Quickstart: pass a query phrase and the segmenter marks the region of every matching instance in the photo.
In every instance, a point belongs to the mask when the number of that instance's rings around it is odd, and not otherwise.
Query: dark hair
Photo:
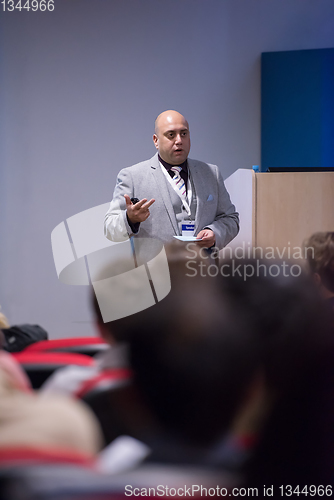
[[[148,403],[154,413],[165,428],[179,438],[200,444],[212,442],[229,425],[247,390],[250,376],[256,368],[259,361],[257,352],[254,348],[254,336],[256,332],[250,332],[243,316],[235,317],[234,312],[222,297],[219,288],[219,281],[199,276],[192,278],[188,278],[184,260],[170,262],[171,291],[167,297],[150,308],[128,317],[108,323],[104,325],[117,341],[129,342],[131,362],[137,384],[145,395]],[[95,306],[101,322],[101,316],[95,299]],[[239,390],[235,390],[236,384]]]
[[[209,446],[230,428],[232,422],[244,400],[251,381],[260,369],[264,374],[267,387],[273,401],[272,410],[259,435],[259,442],[247,471],[250,486],[258,484],[290,484],[301,480],[306,484],[321,484],[328,476],[333,459],[333,385],[334,364],[332,360],[333,343],[322,301],[306,276],[295,277],[290,273],[273,277],[267,272],[260,276],[253,275],[245,280],[243,273],[215,277],[187,276],[184,260],[170,264],[172,289],[169,295],[153,307],[126,318],[105,324],[117,340],[129,341],[135,380],[152,410],[167,432],[184,441]],[[239,259],[238,265],[255,265]],[[262,262],[267,271],[270,264]]]

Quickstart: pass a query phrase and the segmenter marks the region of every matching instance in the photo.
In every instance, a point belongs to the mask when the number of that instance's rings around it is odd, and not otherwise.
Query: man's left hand
[[[207,248],[214,246],[215,242],[215,235],[213,231],[209,229],[203,229],[198,233],[197,238],[197,239],[201,238],[201,240],[196,243],[200,246]]]

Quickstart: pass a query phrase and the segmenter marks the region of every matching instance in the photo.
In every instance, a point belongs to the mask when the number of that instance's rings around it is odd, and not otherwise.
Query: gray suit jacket
[[[177,222],[169,192],[168,184],[162,171],[157,154],[151,159],[124,169],[119,172],[112,202],[110,208],[105,217],[105,236],[112,241],[122,241],[134,235],[127,221],[124,194],[141,199],[145,198],[149,199],[154,198],[155,202],[150,208],[150,215],[147,220],[141,223],[137,235],[141,238],[155,238],[164,243],[172,241],[174,235],[179,235],[179,230]],[[207,227],[214,231],[216,238],[216,246],[223,249],[237,234],[239,230],[239,217],[226,189],[221,175],[217,166],[188,158],[188,166],[195,188],[197,200],[197,208],[195,220],[195,235],[202,229]]]

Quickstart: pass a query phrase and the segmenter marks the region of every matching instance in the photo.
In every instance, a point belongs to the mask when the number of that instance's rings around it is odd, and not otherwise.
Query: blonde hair
[[[0,329],[5,329],[10,327],[9,323],[5,315],[0,312]],[[0,308],[1,310],[1,305]]]

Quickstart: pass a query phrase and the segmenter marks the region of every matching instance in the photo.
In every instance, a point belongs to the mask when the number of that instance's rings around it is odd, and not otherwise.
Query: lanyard
[[[190,208],[192,197],[192,192],[190,178],[190,173],[188,168],[188,172],[187,193],[187,200],[182,198],[182,197],[173,179],[169,174],[166,168],[159,162],[161,168],[166,178],[174,190],[180,198],[184,207],[187,212],[187,214],[190,218],[191,212]]]

